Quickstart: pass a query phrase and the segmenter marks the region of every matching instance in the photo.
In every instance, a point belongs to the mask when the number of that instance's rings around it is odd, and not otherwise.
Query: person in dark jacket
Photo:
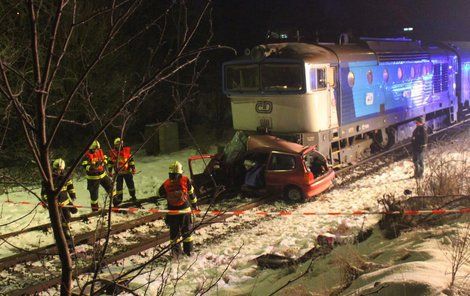
[[[192,219],[191,210],[199,210],[197,203],[197,198],[194,193],[194,189],[189,178],[183,175],[183,168],[181,163],[176,161],[169,166],[169,177],[160,187],[158,192],[160,197],[166,198],[168,205],[168,210],[175,210],[175,213],[168,213],[165,220],[170,229],[170,241],[172,245],[172,254],[178,256],[181,252],[180,240],[182,236],[184,254],[190,256],[192,251],[193,241],[191,234],[192,230]]]
[[[72,238],[69,228],[69,223],[71,218],[71,214],[76,214],[78,211],[76,207],[74,207],[73,202],[76,198],[76,195],[72,179],[67,179],[63,187],[60,189],[57,197],[60,210],[60,217],[62,225],[62,229],[71,249],[73,249]],[[59,185],[60,183],[64,182],[65,178],[65,161],[61,158],[54,160],[52,167],[52,172],[53,182],[55,186]],[[46,184],[42,182],[41,196],[44,201],[48,200],[47,199]]]
[[[412,138],[412,157],[414,165],[414,178],[422,178],[424,171],[424,154],[425,148],[427,144],[428,138],[427,130],[424,122],[424,118],[420,117],[415,120],[416,126],[415,130],[413,131]]]

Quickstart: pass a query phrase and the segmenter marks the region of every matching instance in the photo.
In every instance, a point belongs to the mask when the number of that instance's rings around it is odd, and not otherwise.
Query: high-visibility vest
[[[127,146],[123,147],[120,151],[116,149],[112,149],[110,155],[111,162],[116,165],[118,166],[115,168],[121,172],[125,172],[129,170],[131,154],[131,148]]]
[[[168,179],[164,182],[163,186],[166,192],[166,198],[169,205],[178,207],[183,205],[188,203],[188,183],[189,179],[185,176],[183,176],[176,180],[172,180]]]
[[[86,157],[88,161],[88,165],[93,165],[97,163],[100,163],[100,165],[95,168],[96,171],[101,172],[105,172],[106,158],[102,150],[103,149],[96,149],[93,154],[88,151],[86,153]]]

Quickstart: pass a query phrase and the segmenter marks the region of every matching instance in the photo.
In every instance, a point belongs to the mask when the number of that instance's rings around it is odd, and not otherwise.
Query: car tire
[[[288,186],[284,191],[284,198],[286,201],[293,202],[304,202],[305,200],[305,196],[301,189],[295,186]]]

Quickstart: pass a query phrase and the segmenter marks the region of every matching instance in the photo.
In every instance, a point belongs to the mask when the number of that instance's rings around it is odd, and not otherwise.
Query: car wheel
[[[301,190],[300,188],[294,186],[290,186],[286,188],[284,192],[284,197],[287,201],[296,202],[301,202],[305,200],[305,198],[304,194]]]

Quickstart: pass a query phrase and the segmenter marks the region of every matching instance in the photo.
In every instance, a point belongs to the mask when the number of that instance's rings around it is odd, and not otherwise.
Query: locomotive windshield
[[[273,63],[271,64],[266,63],[262,64],[243,64],[229,65],[225,67],[225,86],[228,91],[245,92],[271,91],[275,92],[292,91],[299,91],[303,90],[304,82],[304,69],[302,64],[287,64]]]
[[[234,65],[226,67],[226,71],[225,75],[226,79],[226,86],[227,90],[236,91],[255,91],[259,90],[260,86],[259,77],[259,66],[255,64],[249,65]]]

